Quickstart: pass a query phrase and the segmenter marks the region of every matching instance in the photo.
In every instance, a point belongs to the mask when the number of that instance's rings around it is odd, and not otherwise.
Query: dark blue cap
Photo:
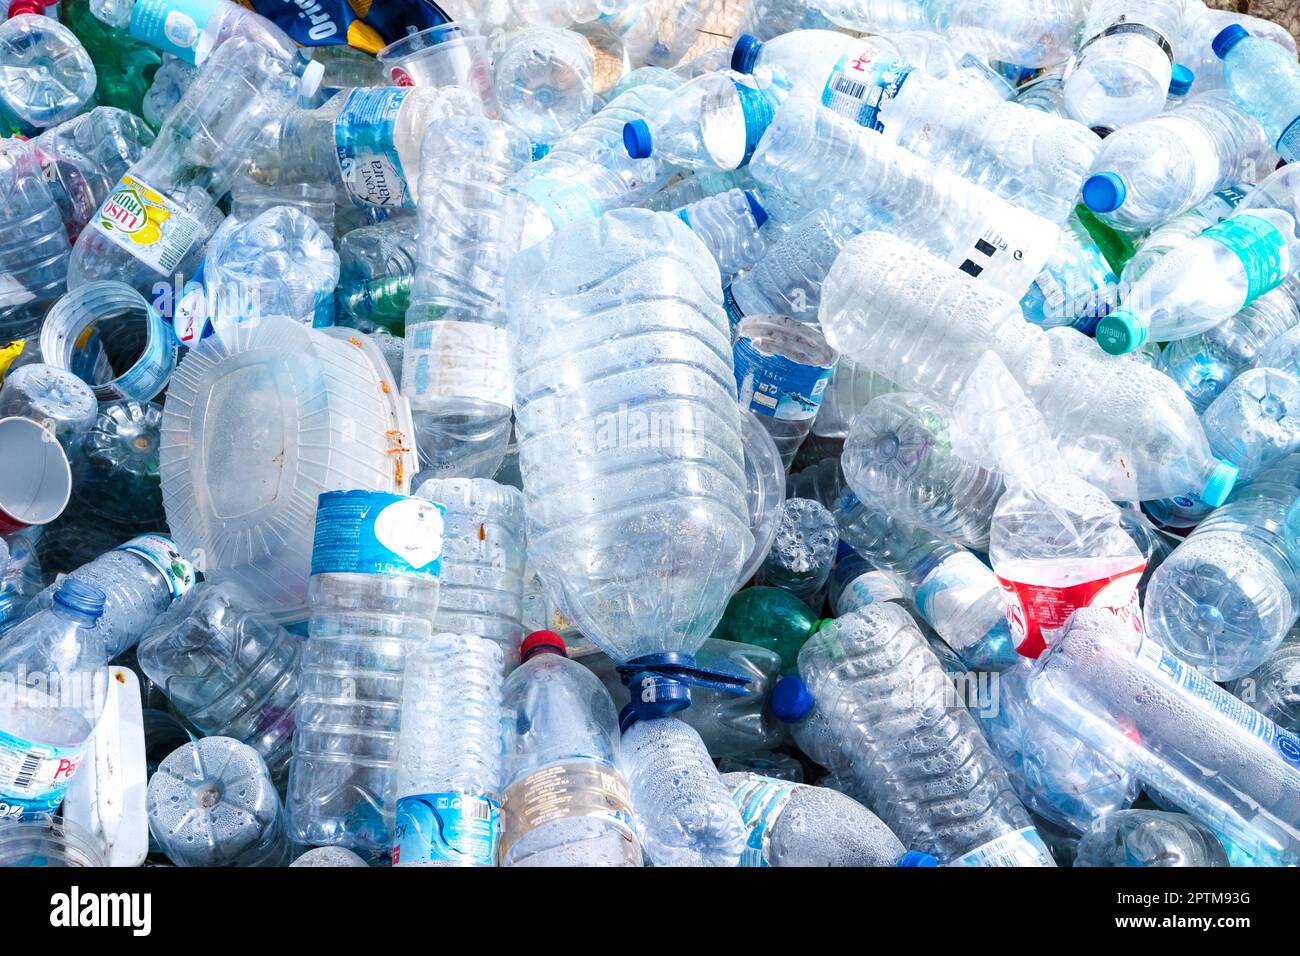
[[[1249,31],[1238,24],[1230,24],[1214,37],[1211,45],[1212,50],[1219,59],[1224,59],[1235,45],[1250,35]]]
[[[896,864],[897,867],[936,867],[939,865],[937,859],[929,854],[918,851],[907,851],[903,856]]]
[[[1178,64],[1173,67],[1168,93],[1173,96],[1182,96],[1188,93],[1194,83],[1195,75],[1193,71],[1184,65]]]
[[[95,586],[68,577],[59,583],[54,595],[54,601],[71,610],[97,619],[102,615],[106,598],[104,592]]]
[[[756,225],[761,228],[769,217],[764,208],[761,204],[756,194],[750,190],[744,190],[744,195],[755,221]]]
[[[623,138],[625,147],[629,156],[635,159],[640,159],[650,157],[652,150],[652,136],[648,124],[643,120],[637,119],[626,123],[623,130]]]
[[[753,35],[741,34],[737,39],[731,58],[731,69],[737,73],[751,74],[764,43]]]
[[[808,715],[814,705],[814,699],[805,682],[799,676],[788,676],[780,679],[771,691],[770,704],[772,712],[779,720],[789,724],[797,723]]]
[[[1092,212],[1108,213],[1120,208],[1126,197],[1126,187],[1121,177],[1116,172],[1102,172],[1090,176],[1083,185],[1082,196],[1085,204]]]

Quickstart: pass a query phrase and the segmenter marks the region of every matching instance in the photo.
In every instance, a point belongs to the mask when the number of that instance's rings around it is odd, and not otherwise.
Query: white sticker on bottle
[[[964,239],[955,245],[948,261],[970,275],[1003,290],[1019,300],[1042,271],[1050,255],[1055,251],[1060,235],[1059,227],[1040,217],[1007,204],[999,204],[1003,207],[995,219],[991,218],[976,225]]]
[[[56,811],[84,755],[85,743],[66,747],[43,745],[0,731],[0,817],[18,818],[27,813],[51,813]]]
[[[509,407],[513,405],[513,389],[507,331],[489,324],[448,320],[440,320],[408,326],[403,361],[403,391],[416,401],[437,398],[458,398],[479,400]]]
[[[101,206],[91,223],[108,239],[163,276],[171,276],[190,251],[208,235],[204,224],[179,205],[138,178],[127,173]]]
[[[952,867],[1054,867],[1056,864],[1036,828],[1031,826],[1002,835],[946,864]]]

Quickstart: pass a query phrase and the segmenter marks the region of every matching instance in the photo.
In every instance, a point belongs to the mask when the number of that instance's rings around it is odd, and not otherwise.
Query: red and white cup
[[[8,534],[32,526],[47,524],[62,514],[70,498],[72,483],[71,469],[66,454],[55,436],[39,422],[23,417],[0,418],[0,534]]]

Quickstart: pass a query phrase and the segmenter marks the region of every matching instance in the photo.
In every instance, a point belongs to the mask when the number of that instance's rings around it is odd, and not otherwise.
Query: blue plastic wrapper
[[[432,0],[238,0],[244,5],[272,21],[297,43],[307,47],[345,44],[372,54],[408,34],[449,22],[452,18]]]

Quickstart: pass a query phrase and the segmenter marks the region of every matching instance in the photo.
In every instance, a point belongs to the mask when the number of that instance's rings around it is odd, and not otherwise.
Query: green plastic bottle
[[[1086,206],[1080,204],[1075,208],[1079,220],[1097,245],[1116,276],[1122,275],[1125,264],[1136,254],[1137,246],[1133,239],[1115,230],[1096,217]]]
[[[96,95],[98,104],[116,107],[143,117],[143,99],[163,58],[158,51],[127,33],[107,26],[92,15],[86,0],[66,0],[60,5],[59,18],[78,38],[95,64],[98,80]]]
[[[821,625],[822,621],[807,604],[786,590],[774,587],[757,586],[738,591],[730,600],[720,622],[712,635],[713,639],[732,641],[770,649],[780,656],[782,663],[782,676],[797,673],[797,656],[803,645]]]

